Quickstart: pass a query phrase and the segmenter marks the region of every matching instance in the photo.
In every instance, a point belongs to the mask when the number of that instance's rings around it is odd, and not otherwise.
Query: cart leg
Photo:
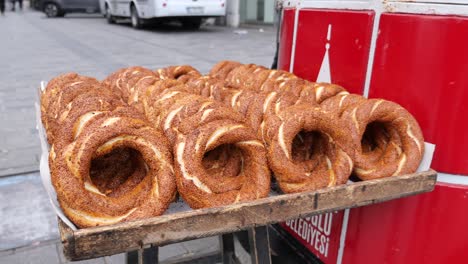
[[[157,264],[158,262],[158,247],[156,246],[151,245],[151,247],[147,248],[142,250],[142,260],[143,260],[142,264]]]
[[[219,235],[220,240],[220,244],[222,259],[222,263],[225,264],[239,263],[235,255],[234,242],[234,238],[233,233],[228,233],[230,234],[224,234],[220,236]]]
[[[270,248],[268,230],[268,226],[262,226],[260,227],[256,227],[248,230],[250,246],[250,251],[252,262],[252,264],[258,264],[256,263],[266,264],[270,264],[271,262]]]
[[[126,253],[126,264],[137,264],[138,262],[138,250],[136,251],[131,251]]]
[[[156,246],[151,246],[151,247],[144,249],[140,249],[136,251],[127,252],[126,257],[126,263],[129,264],[154,264],[158,263],[158,247]]]

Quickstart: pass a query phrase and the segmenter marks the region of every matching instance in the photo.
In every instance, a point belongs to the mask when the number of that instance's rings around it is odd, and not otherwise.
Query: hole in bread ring
[[[327,153],[326,149],[328,146],[327,144],[329,140],[328,136],[317,131],[302,131],[297,134],[293,140],[292,147],[291,151],[292,161],[296,164],[304,166],[304,170],[311,171],[315,169],[320,162],[321,159],[324,158]]]
[[[147,126],[145,122],[127,117],[116,116],[103,119],[93,123],[72,143],[63,148],[56,156],[52,170],[52,181],[57,192],[59,201],[66,215],[76,224],[80,227],[96,226],[160,215],[166,210],[175,193],[175,185],[169,145],[161,133]],[[143,179],[132,188],[114,197],[100,192],[93,183],[90,173],[92,161],[121,148],[132,149],[138,152],[144,161],[146,173]]]
[[[144,161],[142,155],[136,150],[128,148],[116,148],[107,154],[93,159],[91,163],[90,174],[91,183],[99,190],[99,192],[112,197],[118,197],[132,189],[142,181],[146,175],[148,167]]]
[[[214,186],[211,190],[217,193],[230,191],[231,190],[238,190],[242,187],[244,174],[243,173],[244,157],[241,149],[234,144],[223,144],[205,153],[202,162],[202,164],[205,170],[205,175],[209,175],[209,177],[202,177],[207,186]]]
[[[268,195],[270,184],[270,174],[265,157],[265,150],[263,145],[256,137],[254,131],[240,123],[229,120],[217,120],[201,126],[186,135],[180,135],[174,147],[175,159],[175,171],[177,184],[179,192],[186,202],[193,208],[199,208],[219,206],[260,198]],[[243,162],[239,174],[234,177],[213,177],[204,166],[203,161],[205,154],[223,145],[233,145],[240,150]]]
[[[203,158],[203,166],[208,173],[212,175],[217,174],[222,177],[234,177],[238,175],[241,171],[243,164],[243,157],[240,149],[236,145],[232,144],[226,144],[219,146],[212,150],[206,152]]]

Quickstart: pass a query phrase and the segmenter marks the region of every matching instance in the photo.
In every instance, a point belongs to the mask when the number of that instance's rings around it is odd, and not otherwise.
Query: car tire
[[[60,6],[56,3],[50,2],[48,2],[44,4],[43,11],[46,15],[48,17],[57,17],[65,15],[65,13],[61,11],[61,10]]]
[[[109,6],[106,3],[105,8],[105,15],[106,19],[109,24],[113,24],[115,23],[115,19],[114,16],[111,15]]]
[[[190,19],[186,19],[182,20],[182,24],[183,28],[188,29],[195,30],[200,28],[202,21],[202,19],[200,18],[188,18]]]
[[[133,28],[137,29],[141,29],[142,27],[142,21],[139,17],[136,7],[133,4],[131,7],[131,23]]]

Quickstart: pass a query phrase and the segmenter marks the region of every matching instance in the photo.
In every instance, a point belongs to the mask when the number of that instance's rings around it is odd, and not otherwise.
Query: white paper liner
[[[77,230],[77,227],[66,217],[59,204],[57,199],[57,195],[51,181],[50,168],[49,169],[48,159],[50,147],[46,139],[46,135],[45,130],[41,121],[41,113],[39,104],[42,91],[44,91],[46,84],[45,82],[41,82],[41,86],[37,93],[37,99],[35,103],[36,117],[36,127],[38,131],[41,147],[40,170],[40,174],[42,181],[44,187],[49,197],[49,199],[55,212],[65,224],[73,230]]]
[[[435,149],[436,145],[431,143],[425,142],[424,144],[425,152],[423,156],[422,160],[417,170],[417,172],[420,172],[429,170],[432,162],[433,156]]]
[[[58,217],[69,227],[73,230],[77,230],[77,227],[70,221],[61,208],[57,199],[57,195],[51,181],[51,175],[48,161],[50,146],[47,141],[46,133],[41,120],[41,113],[39,104],[40,100],[40,96],[46,86],[46,82],[42,81],[37,93],[37,98],[35,103],[36,117],[36,128],[38,131],[41,147],[40,172],[42,182],[51,202],[53,208]],[[417,171],[420,172],[429,170],[432,161],[435,145],[427,142],[425,142],[425,152],[421,163]],[[171,214],[191,210],[191,208],[179,197],[176,202],[171,202],[167,211],[163,214]],[[271,191],[269,196],[279,195],[275,191]],[[348,181],[348,185],[352,183],[352,181]]]

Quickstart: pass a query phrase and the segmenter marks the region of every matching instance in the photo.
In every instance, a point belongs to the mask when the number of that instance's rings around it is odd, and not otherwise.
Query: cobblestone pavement
[[[196,31],[188,31],[176,26],[167,26],[142,30],[134,30],[128,24],[108,25],[100,15],[71,15],[64,18],[48,19],[40,12],[25,11],[21,13],[7,12],[5,16],[0,18],[0,165],[0,175],[10,175],[38,170],[39,148],[35,127],[34,104],[39,81],[47,80],[61,73],[75,71],[81,74],[102,78],[119,68],[137,64],[153,69],[170,65],[189,64],[206,73],[217,62],[224,59],[238,60],[245,63],[250,62],[270,66],[274,55],[275,31],[270,27],[265,27],[261,30],[257,27],[245,28],[246,34],[237,34],[236,29],[222,27],[206,26]]]
[[[269,66],[273,59],[275,44],[275,29],[267,26],[260,27],[252,26],[242,28],[240,32],[235,29],[212,26],[204,26],[198,31],[188,31],[175,26],[166,26],[141,30],[133,30],[128,24],[108,25],[100,15],[71,15],[64,18],[48,19],[41,13],[27,10],[18,13],[7,12],[4,17],[0,16],[0,177],[0,194],[0,263],[65,263],[58,240],[56,219],[37,174],[40,148],[36,130],[34,103],[37,99],[37,90],[41,80],[47,80],[61,73],[73,71],[101,79],[121,67],[139,65],[154,69],[170,65],[189,64],[206,73],[217,62],[224,59],[238,60],[246,64],[250,62]],[[198,253],[207,253],[219,248],[218,238],[205,239],[171,245],[161,249],[161,259],[169,263],[173,258]],[[89,261],[83,263],[124,263],[123,254]]]

